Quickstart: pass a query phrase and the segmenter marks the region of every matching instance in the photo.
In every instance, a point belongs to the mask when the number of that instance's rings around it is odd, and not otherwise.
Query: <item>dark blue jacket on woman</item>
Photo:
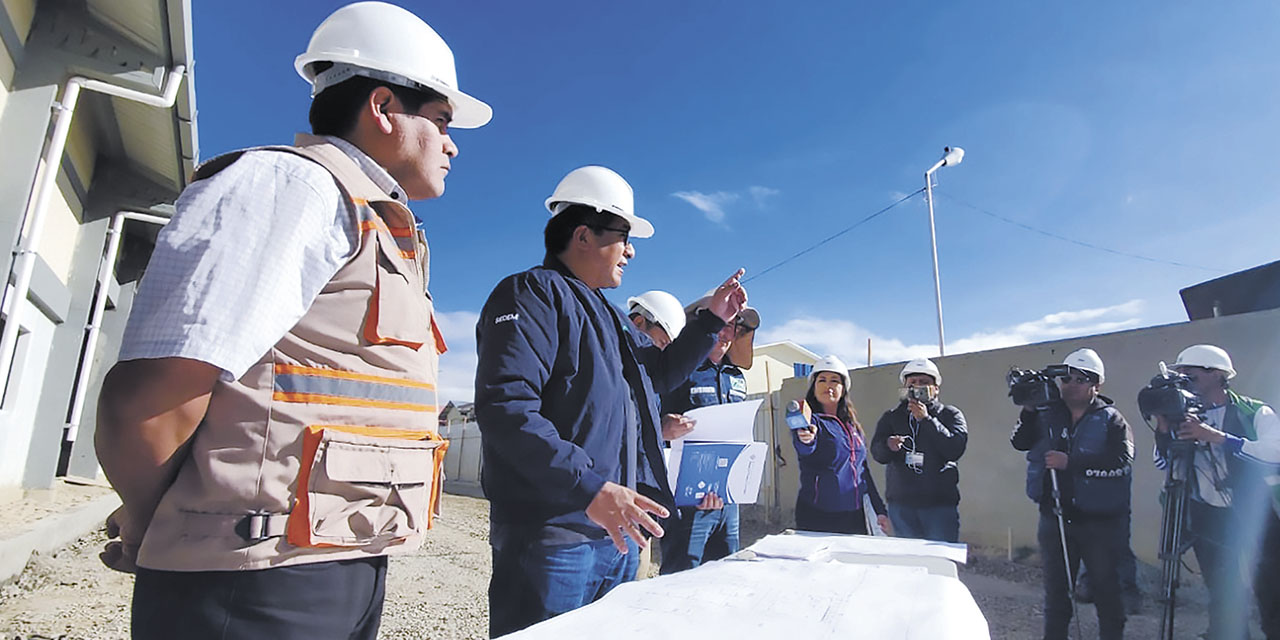
[[[476,417],[482,434],[482,485],[490,503],[492,522],[559,527],[589,538],[602,538],[607,534],[586,517],[585,509],[606,482],[625,483],[624,442],[628,421],[638,422],[638,490],[670,508],[674,506],[662,458],[658,394],[680,385],[709,352],[724,322],[709,311],[701,311],[665,350],[657,349],[643,332],[635,331],[623,313],[576,277],[559,260],[549,256],[543,265],[505,278],[492,292],[477,323]],[[623,376],[624,349],[630,351],[638,365],[644,388],[636,392]],[[653,421],[644,425],[637,402],[646,403]]]
[[[800,471],[800,485],[798,501],[828,512],[847,512],[861,510],[863,506],[863,495],[869,495],[876,514],[885,514],[885,509],[867,466],[867,448],[862,436],[851,426],[846,427],[836,416],[814,412],[811,423],[817,427],[816,438],[809,444],[803,444],[793,430],[793,443],[798,455]]]

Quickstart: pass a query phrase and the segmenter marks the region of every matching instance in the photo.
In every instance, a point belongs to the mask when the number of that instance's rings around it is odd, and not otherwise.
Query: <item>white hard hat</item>
[[[1214,345],[1200,344],[1188,347],[1179,353],[1173,367],[1192,366],[1223,371],[1228,379],[1233,378],[1236,374],[1230,357],[1226,351]]]
[[[821,372],[835,372],[842,376],[843,382],[846,388],[849,386],[849,378],[848,374],[849,368],[836,356],[830,354],[822,357],[817,363],[815,363],[810,375],[811,380],[816,380],[816,376]]]
[[[627,299],[628,313],[639,313],[647,319],[659,325],[666,332],[669,339],[674,340],[682,330],[685,324],[685,315],[679,302],[672,294],[658,290],[652,290]]]
[[[598,212],[607,212],[620,216],[630,224],[630,237],[647,238],[653,236],[654,230],[652,223],[634,214],[634,194],[631,186],[619,174],[603,166],[590,165],[574,169],[559,182],[554,192],[544,203],[553,216],[572,204],[584,205],[593,208]]]
[[[1105,369],[1102,360],[1094,350],[1087,348],[1081,348],[1067,355],[1062,364],[1097,375],[1099,384],[1105,382]]]
[[[492,111],[488,105],[458,90],[453,53],[447,44],[428,24],[406,9],[382,2],[357,2],[340,8],[323,21],[314,31],[306,51],[295,59],[295,69],[311,84],[313,97],[326,88],[354,76],[363,76],[417,89],[425,87],[445,95],[454,111],[450,126],[463,129],[480,127],[491,119]],[[333,63],[332,67],[317,73],[315,64]]]
[[[908,375],[915,374],[925,374],[932,377],[935,385],[941,385],[941,376],[939,371],[935,364],[930,360],[926,358],[917,358],[908,362],[900,373],[900,382],[905,383],[905,379]]]

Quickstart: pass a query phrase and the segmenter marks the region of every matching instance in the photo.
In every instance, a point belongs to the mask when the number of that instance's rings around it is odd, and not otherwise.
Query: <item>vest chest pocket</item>
[[[432,307],[423,283],[423,276],[412,253],[407,253],[396,244],[389,230],[379,229],[375,235],[377,246],[375,288],[365,320],[364,337],[369,343],[400,345],[416,350],[424,344],[433,343]]]
[[[302,547],[358,547],[395,544],[425,532],[439,500],[442,462],[448,443],[434,433],[370,427],[312,427],[304,433],[304,448],[296,501],[288,522],[288,543]]]

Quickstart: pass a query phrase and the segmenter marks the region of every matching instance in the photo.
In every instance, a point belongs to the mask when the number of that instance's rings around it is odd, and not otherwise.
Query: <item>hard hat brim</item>
[[[409,79],[444,95],[453,107],[453,118],[449,124],[450,128],[467,129],[478,128],[488,123],[492,117],[492,107],[478,99],[432,78],[419,77],[401,70],[384,69]],[[309,65],[318,62],[347,63],[362,68],[368,63],[357,56],[331,53],[305,53],[295,58],[294,68],[300,76],[310,84],[314,79],[314,73],[309,69]]]
[[[651,222],[634,214],[620,211],[615,207],[586,198],[582,198],[578,200],[566,200],[557,198],[553,195],[545,200],[544,205],[553,217],[558,214],[554,205],[565,203],[587,206],[594,209],[598,212],[605,212],[610,213],[626,220],[630,224],[629,236],[642,239],[653,237],[655,230]]]

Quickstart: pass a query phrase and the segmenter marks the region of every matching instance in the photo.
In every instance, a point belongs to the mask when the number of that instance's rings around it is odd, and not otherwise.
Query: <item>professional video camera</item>
[[[1175,424],[1181,422],[1183,416],[1190,414],[1200,414],[1204,408],[1202,401],[1189,390],[1191,382],[1187,376],[1169,371],[1161,362],[1161,373],[1151,379],[1150,383],[1139,391],[1138,398],[1139,409],[1144,419],[1149,420],[1154,416],[1163,416]]]
[[[1177,590],[1180,580],[1181,558],[1193,543],[1186,535],[1188,508],[1193,486],[1194,460],[1197,444],[1192,440],[1182,440],[1172,436],[1163,449],[1167,465],[1162,500],[1163,507],[1159,556],[1162,562],[1161,599],[1164,603],[1158,637],[1162,640],[1172,640],[1173,635]],[[1164,417],[1169,429],[1176,429],[1186,415],[1203,413],[1204,403],[1189,389],[1191,382],[1188,377],[1168,370],[1164,362],[1159,362],[1159,373],[1138,393],[1138,403],[1141,414],[1148,423],[1153,416]]]
[[[1060,398],[1060,391],[1054,379],[1068,374],[1069,369],[1068,365],[1051,365],[1040,371],[1026,370],[1015,368],[1011,369],[1006,378],[1009,389],[1009,394],[1014,404],[1021,406],[1041,406]]]

